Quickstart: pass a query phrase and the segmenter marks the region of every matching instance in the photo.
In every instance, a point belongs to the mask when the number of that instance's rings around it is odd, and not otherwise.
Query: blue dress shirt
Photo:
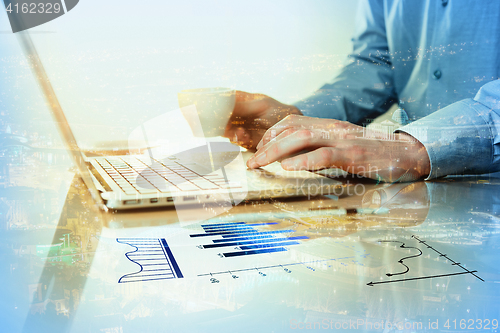
[[[361,124],[368,118],[373,118],[387,111],[392,104],[397,103],[406,111],[412,123],[399,129],[415,137],[426,147],[431,163],[430,178],[454,174],[490,173],[500,169],[500,1],[438,0],[362,0],[359,6],[353,52],[349,58],[349,62],[332,82],[321,87],[314,95],[295,104],[305,115],[323,118],[333,118]]]

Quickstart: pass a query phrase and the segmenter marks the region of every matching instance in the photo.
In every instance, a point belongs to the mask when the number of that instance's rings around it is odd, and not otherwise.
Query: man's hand
[[[234,110],[226,128],[224,136],[228,138],[233,142],[250,150],[255,150],[256,145],[261,139],[263,134],[272,126],[279,121],[283,119],[288,115],[293,114],[300,115],[301,113],[297,108],[291,105],[283,104],[263,94],[253,94],[240,91],[236,91],[236,102]]]
[[[339,168],[352,174],[387,182],[406,181],[411,181],[428,176],[430,172],[430,164],[426,148],[411,136],[405,133],[396,133],[390,140],[386,139],[387,134],[372,132],[348,122],[299,116],[289,116],[267,130],[258,146],[256,154],[247,162],[248,167],[255,168],[280,160],[283,168],[287,170],[318,170],[326,168]]]

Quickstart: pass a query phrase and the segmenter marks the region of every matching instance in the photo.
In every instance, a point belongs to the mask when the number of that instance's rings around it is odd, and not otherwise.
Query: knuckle
[[[300,129],[297,131],[297,135],[301,137],[305,137],[310,136],[310,131],[306,129]]]
[[[297,131],[297,136],[302,140],[310,140],[313,136],[313,132],[311,130],[305,129],[301,129]]]

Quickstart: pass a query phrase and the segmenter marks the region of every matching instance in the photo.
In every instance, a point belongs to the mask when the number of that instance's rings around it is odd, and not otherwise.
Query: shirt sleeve
[[[500,79],[484,84],[473,99],[465,99],[450,105],[397,130],[410,134],[424,145],[428,153],[431,165],[431,171],[428,179],[449,175],[468,174],[479,174],[495,172],[500,170]]]
[[[332,82],[323,86],[311,96],[294,104],[305,115],[314,117],[344,120],[360,125],[366,118],[374,118],[386,112],[397,100],[393,82],[393,78],[386,34],[383,2],[378,0],[374,1],[366,0],[360,2],[357,15],[357,30],[353,39],[353,52],[349,57],[348,63],[335,78]]]

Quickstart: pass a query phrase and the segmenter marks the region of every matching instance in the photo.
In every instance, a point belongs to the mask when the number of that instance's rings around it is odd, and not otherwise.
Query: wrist
[[[399,139],[404,142],[407,142],[406,146],[406,150],[407,154],[406,158],[409,163],[408,170],[412,170],[412,172],[420,178],[427,178],[429,175],[431,170],[429,156],[425,147],[422,143],[412,136],[406,133],[399,133]]]

